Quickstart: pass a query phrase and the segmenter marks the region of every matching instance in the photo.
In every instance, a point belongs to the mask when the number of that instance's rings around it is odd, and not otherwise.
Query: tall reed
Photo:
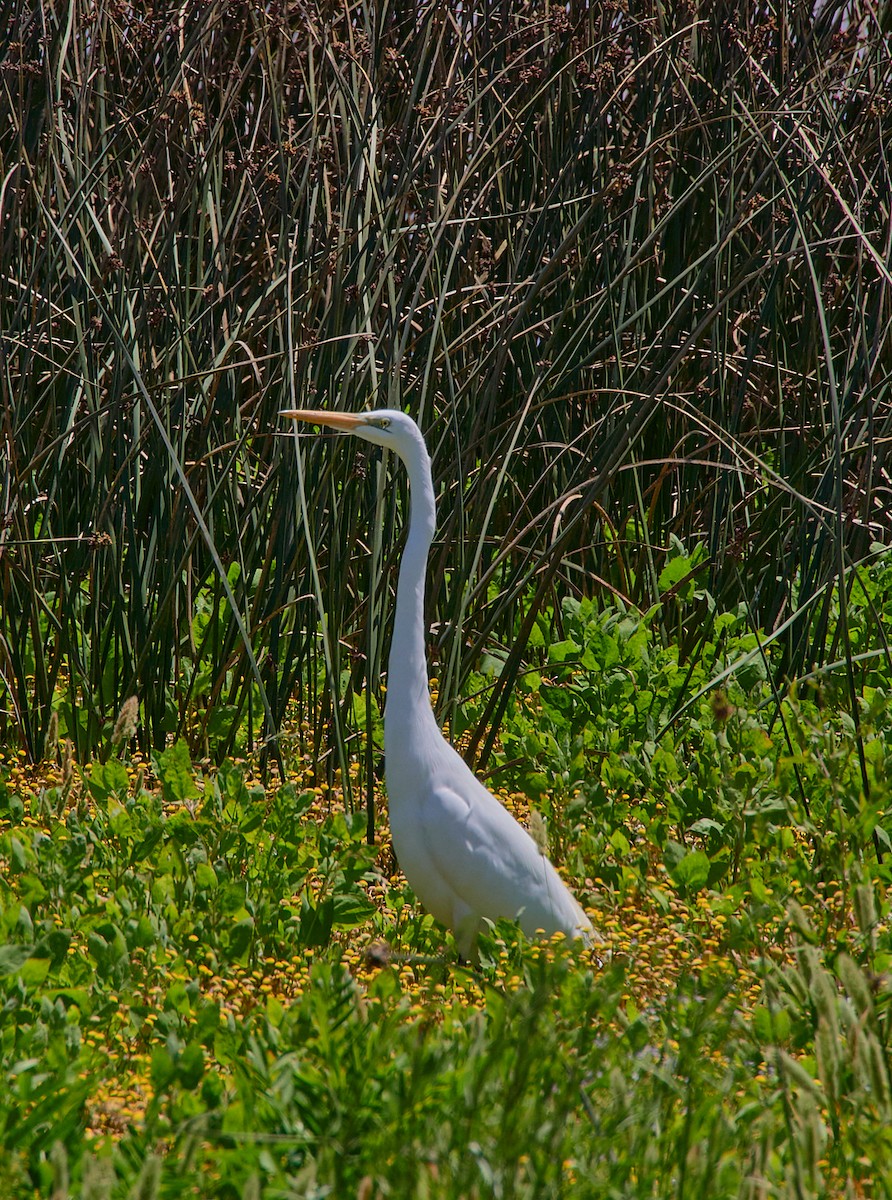
[[[211,2],[139,6],[116,0],[11,0],[0,28],[0,383],[5,451],[0,494],[0,734],[40,756],[54,708],[83,755],[108,731],[123,698],[140,695],[143,739],[156,745],[179,731],[216,753],[274,735],[290,701],[317,749],[342,762],[360,691],[377,693],[406,489],[354,447],[305,442],[302,485],[309,522],[299,520],[294,450],[276,415],[282,406],[406,408],[420,420],[432,448],[441,507],[430,599],[440,706],[449,711],[485,648],[504,646],[505,663],[473,745],[494,732],[535,621],[567,590],[660,609],[666,636],[696,639],[710,594],[725,606],[745,602],[758,626],[783,630],[779,675],[790,678],[841,656],[858,688],[845,617],[847,591],[873,544],[889,542],[890,346],[889,10],[839,3],[651,4],[420,4]],[[707,550],[694,601],[661,592],[658,578],[674,540]],[[332,634],[323,653],[320,609]]]

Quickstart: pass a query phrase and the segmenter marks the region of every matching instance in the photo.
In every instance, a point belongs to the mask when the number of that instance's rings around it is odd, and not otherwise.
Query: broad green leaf
[[[96,800],[104,801],[113,796],[124,796],[129,792],[130,782],[125,766],[119,759],[111,758],[107,763],[94,763],[90,768],[86,780],[89,791]]]
[[[164,799],[169,802],[182,803],[199,795],[193,775],[193,770],[187,744],[180,738],[176,743],[156,756],[155,767],[162,786]]]
[[[658,585],[661,593],[665,593],[680,583],[680,581],[690,574],[692,567],[691,560],[685,557],[678,557],[670,560],[659,574]],[[693,590],[694,582],[691,578],[683,591]]]
[[[176,1074],[179,1081],[185,1089],[191,1091],[197,1088],[204,1072],[205,1062],[205,1050],[199,1042],[193,1041],[188,1044],[178,1057],[176,1061]]]
[[[375,912],[375,907],[364,895],[357,893],[337,893],[333,898],[333,924],[343,928],[352,928],[362,924],[373,916]]]
[[[685,854],[670,871],[675,882],[687,890],[693,891],[698,890],[706,885],[709,876],[710,866],[710,859],[702,850],[693,850]]]
[[[561,641],[549,644],[548,651],[549,662],[561,663],[578,658],[581,652],[580,646],[574,641],[568,639]]]
[[[152,1051],[150,1065],[150,1077],[156,1092],[165,1090],[176,1076],[176,1069],[173,1058],[167,1049],[162,1046],[155,1046]]]
[[[28,959],[32,951],[32,946],[17,944],[0,945],[0,978],[17,973]]]
[[[20,969],[19,976],[24,984],[29,987],[36,987],[45,981],[49,973],[52,963],[50,957],[29,957]]]

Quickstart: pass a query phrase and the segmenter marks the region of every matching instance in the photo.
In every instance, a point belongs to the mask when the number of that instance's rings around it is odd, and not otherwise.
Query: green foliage
[[[174,1088],[214,1099],[218,1085],[207,1061],[221,1032],[219,1003],[201,999],[195,970],[225,974],[234,963],[249,968],[266,959],[331,942],[332,933],[367,919],[372,909],[360,884],[371,867],[360,824],[338,816],[322,822],[305,820],[313,795],[285,785],[272,796],[247,785],[242,770],[227,762],[211,781],[196,776],[181,744],[158,756],[159,774],[166,799],[193,807],[163,807],[160,796],[132,788],[119,762],[92,766],[84,782],[92,798],[89,814],[73,810],[43,833],[26,813],[21,824],[7,824],[0,838],[0,858],[7,868],[0,879],[0,973],[6,1006],[1,1042],[5,1086],[0,1095],[0,1135],[8,1151],[19,1149],[35,1164],[53,1145],[83,1138],[84,1105],[99,1080],[116,1068],[96,1042],[96,1029],[113,1042],[133,1040],[151,1010],[139,996],[145,979],[166,977],[163,1011],[152,1014],[150,1081],[160,1099]]]
[[[560,637],[546,642],[541,669],[525,673],[503,721],[497,779],[522,791],[554,821],[559,834],[552,847],[561,855],[561,839],[570,836],[582,861],[597,861],[602,879],[621,884],[638,846],[642,872],[653,845],[660,846],[674,883],[687,894],[708,887],[740,885],[757,893],[791,872],[790,850],[798,848],[795,872],[803,882],[816,874],[845,880],[859,859],[852,848],[871,840],[887,858],[892,846],[887,815],[890,797],[886,747],[892,723],[879,658],[871,657],[857,701],[857,724],[846,710],[844,664],[821,675],[821,687],[804,685],[779,700],[770,682],[772,659],[780,653],[775,640],[750,630],[743,607],[731,614],[712,611],[695,656],[685,659],[678,643],[662,644],[658,609],[642,614],[621,608],[602,608],[589,601],[566,600],[561,610]],[[885,594],[888,555],[861,576],[864,593]],[[863,637],[865,624],[849,620],[853,643]],[[465,720],[475,720],[473,703]]]
[[[505,721],[500,771],[547,812],[554,850],[575,877],[596,875],[597,923],[628,896],[666,913],[679,940],[695,938],[704,919],[721,932],[709,962],[672,974],[644,1006],[634,1000],[637,941],[593,964],[576,948],[542,953],[505,922],[483,938],[477,976],[437,955],[442,935],[408,894],[392,893],[384,913],[368,901],[371,856],[360,819],[310,812],[316,795],[288,785],[266,792],[229,761],[208,777],[195,770],[182,741],[156,755],[157,792],[118,759],[93,764],[83,775],[84,800],[61,815],[57,790],[22,798],[9,777],[0,782],[0,1034],[2,1182],[10,1199],[71,1195],[176,1195],[189,1184],[217,1198],[336,1194],[574,1196],[748,1196],[754,1175],[779,1193],[820,1197],[846,1179],[892,1179],[889,973],[891,957],[886,849],[888,686],[873,658],[854,724],[837,699],[845,680],[792,691],[777,704],[743,612],[714,613],[704,650],[693,660],[662,640],[657,615],[568,600],[551,637],[543,619],[539,670],[528,672]],[[98,1099],[122,1081],[141,1090],[141,1105],[110,1140],[83,1136]],[[344,932],[359,926],[394,946],[393,959],[360,973]],[[301,964],[295,990],[281,989],[287,964]],[[862,583],[869,594],[887,568],[882,562]]]

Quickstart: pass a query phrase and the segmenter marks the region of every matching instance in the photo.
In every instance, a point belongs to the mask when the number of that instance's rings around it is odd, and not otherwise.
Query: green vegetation
[[[564,640],[549,645],[508,706],[493,779],[516,809],[530,802],[547,817],[553,848],[606,940],[593,957],[575,948],[530,945],[507,923],[484,938],[480,971],[463,969],[392,869],[390,854],[367,847],[363,819],[344,813],[341,793],[302,783],[313,762],[293,762],[294,782],[264,788],[231,761],[202,774],[179,741],[145,768],[118,752],[85,769],[3,767],[0,895],[2,996],[0,1127],[4,1196],[428,1195],[622,1196],[886,1195],[892,1177],[888,865],[886,746],[891,718],[879,676],[862,693],[859,730],[870,786],[864,791],[854,725],[838,704],[836,678],[785,699],[774,729],[770,665],[758,656],[663,727],[679,703],[727,661],[759,648],[741,616],[720,613],[693,671],[659,640],[656,620],[573,602],[563,611]],[[890,599],[888,558],[867,581],[877,601]]]
[[[890,4],[695,3],[286,3],[9,0],[0,18],[0,1192],[12,1200],[549,1197],[881,1197],[892,1193],[889,772],[892,588],[888,453],[892,441],[888,134],[892,88]],[[520,817],[546,821],[552,853],[605,938],[596,958],[562,945],[529,946],[506,924],[485,935],[479,971],[466,971],[398,876],[380,811],[380,724],[393,574],[407,507],[404,480],[354,445],[282,438],[279,408],[386,405],[412,411],[432,448],[441,517],[430,577],[431,652],[440,714],[469,759]]]

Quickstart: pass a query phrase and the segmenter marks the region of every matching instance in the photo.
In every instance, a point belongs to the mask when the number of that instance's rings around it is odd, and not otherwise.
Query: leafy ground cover
[[[316,765],[295,731],[288,779],[261,783],[246,761],[205,769],[179,741],[145,761],[120,740],[83,768],[66,756],[35,769],[11,752],[0,769],[0,967],[3,1005],[0,1035],[0,1191],[8,1197],[327,1196],[883,1196],[892,1187],[892,1093],[890,1089],[888,847],[882,819],[888,799],[884,744],[890,719],[879,671],[859,679],[859,728],[835,701],[833,674],[776,702],[755,636],[739,614],[717,614],[708,646],[691,667],[648,616],[572,602],[561,613],[563,639],[550,641],[511,699],[490,782],[523,819],[531,808],[547,821],[553,851],[605,940],[593,953],[557,942],[531,946],[507,923],[483,937],[479,970],[461,967],[442,931],[415,905],[386,844],[366,845],[364,815],[346,811],[342,790],[314,783]],[[741,668],[709,689],[723,662]],[[470,729],[481,694],[463,715]]]

